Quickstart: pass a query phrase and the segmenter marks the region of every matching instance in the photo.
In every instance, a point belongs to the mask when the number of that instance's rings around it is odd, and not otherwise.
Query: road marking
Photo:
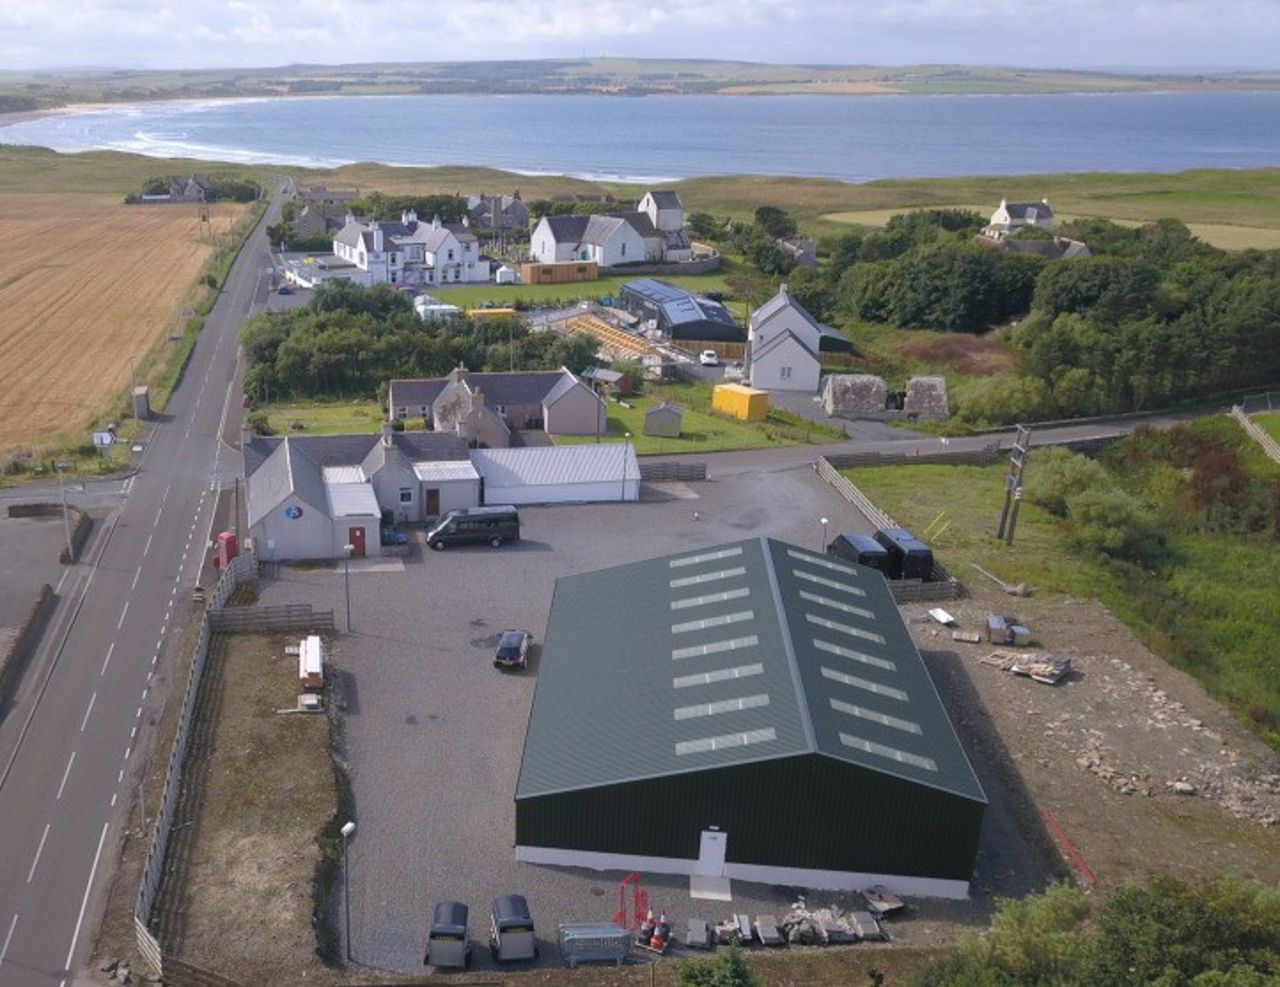
[[[100,676],[105,675],[105,672],[110,661],[114,650],[115,642],[113,641],[109,646],[105,659],[100,672]]]
[[[162,496],[162,504],[167,501],[171,486],[171,482],[166,487]]]
[[[111,807],[115,806],[117,801],[118,793],[113,793],[111,800]]]
[[[157,652],[161,650],[163,643],[163,635],[157,639],[156,648]]]
[[[72,751],[56,796],[55,801],[60,801],[62,795],[72,766],[76,756],[76,752]]]
[[[141,700],[145,702],[149,689],[144,687],[141,694]]]
[[[124,774],[124,770],[122,768],[118,775],[118,783],[123,781]]]
[[[132,750],[132,745],[126,747],[126,751],[124,753],[123,759],[127,762],[131,756]]]
[[[149,534],[146,542],[144,548],[144,557],[148,554],[152,543],[153,534]]]
[[[19,915],[15,913],[9,927],[8,932],[4,941],[3,947],[0,947],[0,964],[2,964],[7,953]]]
[[[142,568],[140,564],[137,570],[133,579],[131,589],[136,589],[142,572]]]
[[[76,945],[83,921],[93,883],[107,833],[109,822],[104,824],[89,877],[87,882],[74,931],[64,967],[70,970]]]
[[[32,880],[50,830],[50,823],[46,823],[44,830],[35,855],[31,865],[26,883],[30,884]]]
[[[136,738],[137,729],[136,725],[131,728],[131,735],[130,733],[131,739]]]
[[[142,706],[139,706],[135,714],[135,718],[140,718],[142,714],[143,708]],[[144,691],[144,699],[145,697],[145,689]]]
[[[131,601],[126,601],[123,608],[118,622],[117,629],[121,629]]]
[[[96,690],[92,695],[82,721],[80,732],[84,732],[92,709],[96,700]]]
[[[158,659],[159,655],[157,654],[153,656],[151,664],[154,666],[156,663]]]

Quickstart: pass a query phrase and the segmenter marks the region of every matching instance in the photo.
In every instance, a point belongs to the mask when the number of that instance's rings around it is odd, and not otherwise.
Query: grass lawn
[[[304,401],[289,403],[262,405],[255,409],[267,413],[268,423],[276,434],[337,434],[344,433],[371,434],[379,432],[386,415],[385,407],[375,400],[353,399],[344,401]],[[306,428],[298,429],[290,426],[300,422]]]
[[[1280,412],[1270,412],[1253,416],[1254,420],[1276,441],[1280,442]]]
[[[810,443],[823,443],[843,438],[843,433],[774,410],[764,423],[747,423],[710,411],[711,389],[709,384],[648,384],[644,396],[627,399],[630,409],[610,401],[607,434],[600,439],[604,442],[620,442],[629,431],[638,454],[704,453]],[[664,399],[680,404],[686,409],[680,438],[662,438],[643,434],[645,411]],[[596,442],[595,437],[559,437],[556,444],[584,444]]]
[[[566,284],[518,285],[499,285],[489,284],[453,287],[438,287],[430,289],[430,293],[444,302],[466,308],[478,308],[490,301],[498,306],[512,306],[518,301],[541,304],[562,299],[567,305],[582,299],[597,299],[616,296],[622,284],[635,278],[629,276],[599,278],[592,281]],[[699,293],[711,291],[729,293],[722,271],[713,274],[692,276],[674,276],[660,275],[662,279]]]

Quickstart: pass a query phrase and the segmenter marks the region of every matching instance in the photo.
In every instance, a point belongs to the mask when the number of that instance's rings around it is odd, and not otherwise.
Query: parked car
[[[712,367],[719,366],[720,362],[719,356],[715,350],[703,350],[699,356],[700,365]]]
[[[277,293],[281,295],[289,295],[294,293],[293,287],[287,283],[282,283],[277,290]]]
[[[522,630],[505,630],[501,634],[494,658],[494,667],[505,668],[517,668],[524,669],[527,665],[528,652],[532,641],[532,636],[529,632]]]
[[[441,551],[448,545],[463,544],[487,543],[496,548],[508,541],[518,541],[520,537],[520,521],[517,509],[513,505],[479,507],[458,509],[447,513],[436,526],[428,531],[427,538],[428,545],[434,550]]]

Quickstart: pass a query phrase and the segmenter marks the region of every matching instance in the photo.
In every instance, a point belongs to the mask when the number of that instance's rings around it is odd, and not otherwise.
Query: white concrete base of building
[[[858,891],[881,885],[900,895],[959,900],[969,897],[970,882],[887,874],[835,871],[725,862],[723,878],[766,884],[829,890]],[[694,859],[643,856],[516,845],[516,860],[526,863],[583,868],[604,871],[631,871],[693,876],[699,863]]]

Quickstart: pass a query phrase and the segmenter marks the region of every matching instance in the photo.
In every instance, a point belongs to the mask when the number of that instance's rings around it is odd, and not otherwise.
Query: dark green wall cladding
[[[970,881],[985,807],[984,803],[816,754],[810,754],[521,799],[516,801],[516,832],[519,845],[648,856],[697,859],[701,831],[715,825],[728,833],[728,862],[811,869],[879,873],[962,881]]]

